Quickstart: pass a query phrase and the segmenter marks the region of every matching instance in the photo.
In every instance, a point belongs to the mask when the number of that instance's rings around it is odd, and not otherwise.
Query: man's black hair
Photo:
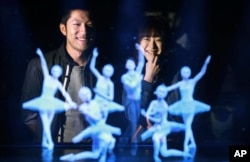
[[[91,3],[89,1],[85,0],[65,0],[63,4],[62,3],[61,14],[61,19],[60,23],[65,24],[66,24],[66,23],[69,18],[72,11],[75,10],[79,9],[80,10],[84,10],[89,11],[90,15],[90,19],[92,20],[93,19],[92,14],[93,16],[92,11]]]

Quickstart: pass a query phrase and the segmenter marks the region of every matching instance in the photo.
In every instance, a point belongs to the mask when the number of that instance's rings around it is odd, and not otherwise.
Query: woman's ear
[[[59,26],[61,32],[65,37],[66,33],[66,26],[64,24],[60,23]]]

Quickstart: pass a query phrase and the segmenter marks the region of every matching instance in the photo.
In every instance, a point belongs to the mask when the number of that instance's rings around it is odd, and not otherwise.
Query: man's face
[[[158,56],[162,53],[163,43],[161,37],[143,37],[140,42],[140,44],[144,51],[145,55],[145,57],[147,61],[152,60],[152,59],[154,56]]]
[[[89,47],[93,41],[94,37],[94,31],[92,22],[89,17],[89,13],[88,11],[78,10],[73,10],[66,24],[66,27],[64,24],[60,24],[60,28],[62,33],[66,36],[66,40],[67,44],[66,47],[68,51],[75,51],[82,52],[89,48]]]

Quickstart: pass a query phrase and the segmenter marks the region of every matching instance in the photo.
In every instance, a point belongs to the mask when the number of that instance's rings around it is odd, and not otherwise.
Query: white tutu
[[[57,98],[53,97],[39,96],[41,97],[37,97],[31,100],[27,101],[23,103],[23,108],[26,109],[37,111],[57,111],[55,112],[65,111],[66,103],[63,101]]]
[[[211,108],[210,105],[204,103],[196,100],[192,100],[194,101],[178,101],[173,104],[169,106],[169,113],[173,115],[192,114],[196,114],[205,112],[210,111]]]

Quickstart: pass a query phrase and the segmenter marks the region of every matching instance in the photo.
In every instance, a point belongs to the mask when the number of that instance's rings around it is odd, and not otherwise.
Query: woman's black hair
[[[138,32],[138,41],[139,41],[144,37],[148,37],[152,36],[156,37],[160,36],[161,37],[165,40],[168,32],[168,26],[166,21],[163,17],[159,16],[146,16],[139,27]]]
[[[161,37],[163,44],[163,55],[167,54],[169,36],[170,32],[166,19],[165,19],[161,16],[145,16],[143,20],[138,29],[138,33],[137,40],[139,43],[143,37]]]

